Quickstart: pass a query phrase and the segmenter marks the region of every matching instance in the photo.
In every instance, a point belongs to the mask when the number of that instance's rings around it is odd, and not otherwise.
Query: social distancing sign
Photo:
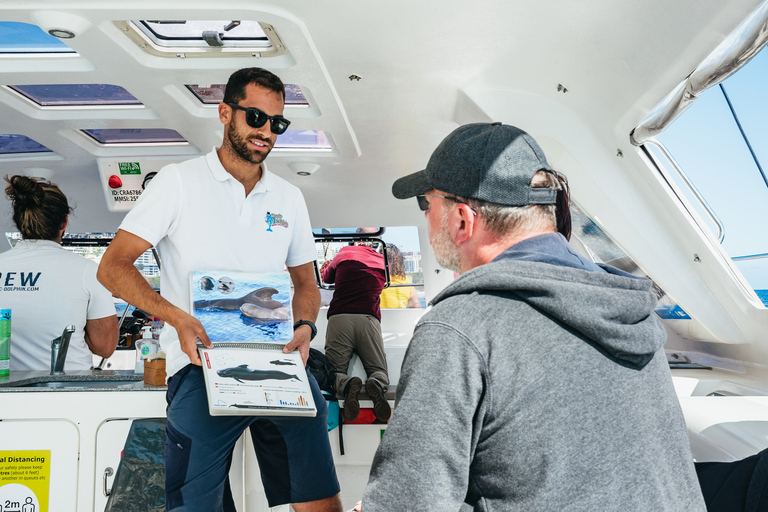
[[[48,512],[48,507],[50,483],[50,450],[20,450],[16,451],[0,451],[0,511],[5,512]]]

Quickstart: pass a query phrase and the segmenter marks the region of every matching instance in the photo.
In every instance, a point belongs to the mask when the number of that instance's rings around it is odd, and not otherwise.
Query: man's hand
[[[312,329],[307,325],[300,325],[294,332],[294,339],[284,346],[283,353],[289,353],[296,349],[298,349],[301,355],[304,365],[306,365],[308,360],[311,337]]]
[[[206,348],[213,348],[213,345],[200,321],[183,311],[179,310],[177,319],[168,322],[176,329],[179,339],[182,351],[187,354],[193,364],[201,366],[202,362],[199,356],[197,348],[197,340],[199,339]]]

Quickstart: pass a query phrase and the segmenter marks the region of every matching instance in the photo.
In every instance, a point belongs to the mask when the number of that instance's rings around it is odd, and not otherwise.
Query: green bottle
[[[8,376],[10,368],[10,347],[11,325],[11,309],[0,309],[0,376]]]

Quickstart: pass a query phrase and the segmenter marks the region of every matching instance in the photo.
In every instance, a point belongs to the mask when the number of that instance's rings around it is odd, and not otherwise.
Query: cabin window
[[[0,155],[20,154],[31,153],[51,153],[52,151],[36,141],[26,136],[18,134],[0,134]]]
[[[302,152],[306,151],[317,152],[329,152],[333,149],[324,131],[319,130],[289,130],[278,136],[273,150],[276,152]]]
[[[572,201],[571,205],[572,227],[572,245],[576,245],[573,239],[584,248],[593,262],[607,264],[639,277],[651,279],[578,205]],[[689,320],[690,316],[668,295],[654,282],[653,289],[657,296],[658,302],[655,312],[661,319],[680,320]]]
[[[115,25],[145,52],[158,56],[178,58],[201,57],[273,57],[285,54],[286,48],[271,25],[251,20],[135,20],[131,21],[114,21]]]
[[[201,85],[187,84],[186,86],[204,105],[217,105],[223,101],[226,84]],[[309,103],[301,90],[300,86],[293,84],[285,84],[285,104],[286,108],[295,108],[308,107]]]
[[[54,54],[74,56],[78,54],[58,38],[45,32],[38,26],[26,23],[5,21],[0,23],[0,55],[6,55]]]
[[[393,283],[394,271],[398,264],[389,261],[390,287],[414,287],[421,307],[426,307],[418,230],[415,226],[401,226],[399,227],[378,227],[379,231],[375,233],[357,233],[358,228],[327,228],[313,229],[318,257],[316,263],[318,281],[323,286],[319,271],[325,261],[331,261],[341,249],[358,239],[366,237],[379,239],[387,245],[395,245],[403,258],[404,280],[411,283]],[[324,307],[329,305],[332,297],[332,286],[321,287],[321,300]]]
[[[741,69],[718,86],[709,89],[657,138],[664,150],[651,144],[646,146],[665,167],[677,186],[710,229],[713,238],[718,240],[764,304],[768,305],[768,230],[764,229],[763,222],[768,216],[768,99],[764,91],[764,79],[768,72],[768,54],[764,49]],[[675,162],[679,167],[680,173],[675,172]],[[664,155],[664,151],[672,156],[669,160]]]
[[[106,146],[118,147],[122,146],[151,145],[185,145],[189,143],[178,132],[168,129],[86,129],[81,131],[100,144]]]
[[[51,107],[81,107],[85,106],[94,107],[143,107],[141,102],[122,87],[108,84],[47,84],[43,85],[11,85],[7,87],[42,108]]]
[[[151,39],[156,45],[169,47],[188,46],[210,46],[206,41],[205,33],[215,33],[222,46],[258,47],[262,48],[271,46],[269,39],[257,21],[239,20],[140,20],[135,22],[138,28]]]

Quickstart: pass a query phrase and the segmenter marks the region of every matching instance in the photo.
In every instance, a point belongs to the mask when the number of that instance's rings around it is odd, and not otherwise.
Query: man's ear
[[[456,205],[453,209],[449,218],[449,226],[451,235],[456,245],[461,246],[470,240],[475,233],[477,228],[477,218],[470,208],[467,204],[462,203]]]
[[[222,124],[227,125],[230,123],[232,114],[233,114],[233,109],[224,103],[220,103],[218,106],[218,111],[220,120]]]

